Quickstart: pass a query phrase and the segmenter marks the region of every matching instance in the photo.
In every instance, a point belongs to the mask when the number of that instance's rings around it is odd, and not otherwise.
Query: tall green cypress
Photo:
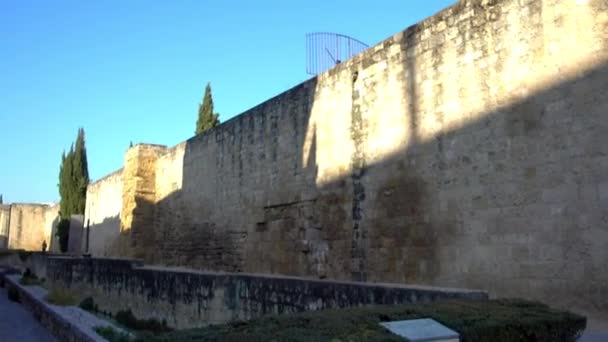
[[[214,112],[214,109],[212,96],[210,83],[207,83],[202,103],[199,106],[198,115],[198,119],[196,125],[195,134],[197,135],[202,133],[209,129],[219,125],[219,114]]]
[[[59,177],[60,209],[60,221],[58,225],[56,235],[59,239],[60,249],[63,252],[67,251],[69,235],[69,221],[72,214],[84,214],[86,202],[86,189],[89,182],[88,166],[84,134],[84,130],[80,127],[77,137],[75,147],[73,143],[68,153],[62,153]]]
[[[86,203],[86,192],[89,182],[88,165],[86,151],[84,129],[80,128],[78,132],[73,158],[73,193],[74,197],[73,210],[73,214],[84,214]]]

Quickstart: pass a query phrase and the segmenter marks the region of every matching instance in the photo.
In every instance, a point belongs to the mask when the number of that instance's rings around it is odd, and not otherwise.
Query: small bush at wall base
[[[166,321],[163,320],[162,322],[156,319],[149,319],[141,320],[136,318],[130,309],[126,310],[118,311],[115,316],[115,320],[119,323],[130,329],[141,331],[148,331],[156,334],[164,332],[168,332],[173,330],[167,326]]]
[[[405,341],[400,337],[379,326],[380,322],[422,318],[432,318],[458,332],[463,342],[500,342],[523,341],[548,342],[563,341],[576,341],[586,326],[586,318],[567,312],[552,309],[541,303],[518,300],[493,300],[491,301],[447,301],[424,304],[382,306],[320,311],[281,316],[269,316],[246,322],[237,322],[197,329],[178,331],[155,336],[138,337],[138,341],[154,342],[207,341],[331,341]]]
[[[23,274],[19,281],[22,285],[26,286],[33,285],[41,285],[44,281],[43,279],[39,279],[36,275],[36,274],[32,273],[28,267],[25,272]]]
[[[11,286],[7,288],[7,296],[9,300],[16,302],[20,302],[20,296],[19,292],[15,287]]]
[[[94,331],[99,335],[103,337],[110,342],[129,342],[134,340],[128,333],[118,331],[110,326],[106,326],[104,327],[93,327]]]
[[[79,305],[80,308],[86,311],[93,312],[95,313],[98,312],[98,308],[94,301],[92,297],[87,297],[81,301]]]
[[[69,306],[76,305],[78,302],[75,296],[68,290],[64,288],[54,288],[49,291],[46,297],[46,301],[52,304],[62,306]]]
[[[25,262],[32,254],[32,252],[30,251],[19,250],[18,253],[19,257],[22,262]]]

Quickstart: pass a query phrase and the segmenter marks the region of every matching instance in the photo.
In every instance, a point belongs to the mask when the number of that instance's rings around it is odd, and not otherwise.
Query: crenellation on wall
[[[229,271],[262,272],[339,279],[350,279],[487,288],[495,296],[524,296],[548,301],[565,307],[608,311],[608,303],[600,294],[606,279],[607,207],[608,155],[605,88],[608,80],[608,31],[605,1],[493,0],[463,0],[327,71],[174,148],[140,146],[126,153],[121,218],[125,228],[138,212],[146,219],[130,238],[154,247],[143,257],[156,263]],[[138,203],[150,204],[142,213],[134,209]]]

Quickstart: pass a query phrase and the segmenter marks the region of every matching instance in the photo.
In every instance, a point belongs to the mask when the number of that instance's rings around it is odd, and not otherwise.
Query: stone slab
[[[459,342],[459,335],[456,331],[452,330],[436,321],[432,319],[412,319],[414,320],[409,320],[385,322],[379,323],[384,327],[396,335],[403,337],[413,342],[433,341],[450,342]]]

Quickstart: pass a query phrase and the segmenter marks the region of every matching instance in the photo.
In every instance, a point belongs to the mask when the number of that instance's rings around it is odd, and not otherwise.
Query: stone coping
[[[124,331],[123,329],[76,306],[60,306],[49,303],[44,299],[49,291],[39,286],[25,286],[20,284],[19,280],[21,276],[17,274],[9,275],[9,269],[0,269],[0,277],[3,277],[6,285],[16,288],[19,292],[21,304],[25,306],[43,326],[61,341],[78,342],[107,342],[107,340],[96,333],[93,329],[95,327],[105,327],[109,326],[118,331]]]
[[[361,282],[344,280],[324,279],[283,275],[255,273],[226,272],[194,269],[185,267],[173,266],[145,265],[142,260],[125,258],[99,257],[86,258],[82,257],[62,256],[49,256],[49,259],[87,260],[119,263],[125,266],[130,266],[133,270],[154,271],[194,274],[210,276],[224,276],[246,278],[251,278],[277,280],[295,280],[310,283],[354,286],[364,288],[370,288],[374,287],[379,288],[436,292],[470,295],[479,299],[488,299],[488,292],[480,289],[473,289],[410,284],[375,282]]]
[[[473,289],[410,284],[375,282],[361,282],[344,280],[324,279],[283,275],[256,273],[241,273],[204,270],[175,266],[145,265],[142,260],[125,258],[97,257],[90,258],[67,256],[49,256],[49,259],[58,259],[79,261],[88,260],[92,262],[105,262],[116,263],[134,270],[167,272],[171,273],[192,274],[215,277],[222,276],[240,278],[294,281],[300,281],[301,283],[353,286],[361,288],[379,288],[399,290],[411,290],[427,292],[439,292],[449,294],[455,294],[466,295],[478,299],[489,299],[488,292],[480,289]]]
[[[321,279],[302,277],[281,275],[254,273],[239,273],[199,270],[182,267],[169,267],[149,265],[141,266],[134,264],[133,269],[156,271],[161,271],[179,273],[184,273],[205,275],[214,276],[223,276],[270,279],[277,280],[297,280],[310,283],[315,283],[341,285],[353,285],[359,287],[378,287],[396,289],[407,289],[423,291],[434,291],[448,293],[453,293],[477,295],[481,298],[487,299],[488,295],[487,291],[476,289],[457,288],[447,287],[441,287],[426,285],[404,284],[397,283],[363,282],[341,280]]]

